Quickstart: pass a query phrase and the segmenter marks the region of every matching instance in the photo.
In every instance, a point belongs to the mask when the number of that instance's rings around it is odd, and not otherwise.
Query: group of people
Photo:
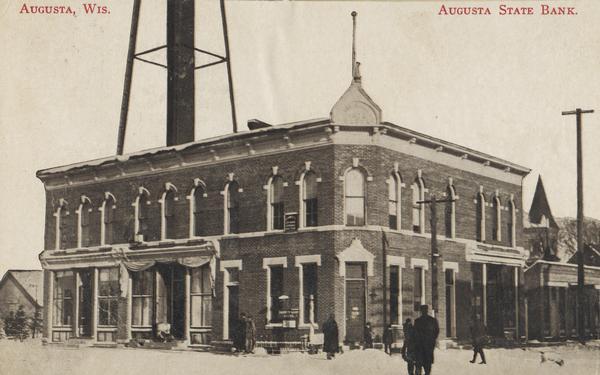
[[[252,316],[241,313],[236,325],[235,326],[233,332],[233,347],[237,353],[253,353],[255,348],[256,340],[256,327]]]
[[[429,315],[427,305],[422,305],[420,309],[421,316],[414,321],[414,326],[410,318],[403,323],[404,340],[401,352],[403,358],[407,363],[407,368],[409,375],[420,375],[423,369],[425,375],[429,375],[434,361],[434,351],[437,338],[439,334],[439,326],[437,320]]]
[[[423,369],[425,375],[429,375],[434,361],[434,351],[437,338],[439,334],[439,326],[437,320],[429,315],[428,305],[422,305],[420,309],[421,316],[415,320],[413,325],[411,319],[407,319],[403,326],[404,332],[404,343],[402,349],[402,357],[407,363],[409,375],[420,375]],[[323,351],[327,353],[327,359],[332,359],[340,351],[338,326],[332,313],[328,320],[323,324],[324,342]],[[364,331],[363,349],[373,348],[373,333],[370,323],[366,323]],[[390,324],[384,332],[383,339],[385,353],[391,354],[391,346],[393,342],[392,328]]]

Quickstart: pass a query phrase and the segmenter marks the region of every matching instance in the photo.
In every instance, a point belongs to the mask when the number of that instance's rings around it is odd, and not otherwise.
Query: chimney
[[[168,74],[167,97],[167,146],[176,145],[194,141],[194,105],[195,91],[194,74],[195,70],[194,47],[194,17],[195,13],[194,0],[167,0],[167,58]]]

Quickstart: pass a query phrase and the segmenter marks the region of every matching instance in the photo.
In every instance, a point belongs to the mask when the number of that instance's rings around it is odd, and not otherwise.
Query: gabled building
[[[296,341],[313,326],[316,330],[333,313],[340,327],[340,338],[347,342],[361,342],[365,323],[370,322],[379,336],[388,322],[400,330],[403,319],[417,317],[420,304],[432,304],[432,271],[437,281],[433,310],[440,323],[443,338],[469,339],[469,323],[476,314],[483,317],[493,337],[518,337],[524,334],[523,271],[528,254],[522,219],[522,180],[530,171],[525,167],[382,120],[382,109],[365,93],[357,62],[353,61],[350,86],[332,108],[328,117],[272,126],[253,119],[253,130],[38,171],[46,191],[45,248],[39,257],[45,272],[46,336],[53,341],[64,341],[71,337],[86,337],[94,341],[125,342],[133,338],[152,338],[159,323],[170,323],[175,338],[192,346],[231,339],[241,311],[254,317],[259,341]],[[433,197],[453,199],[438,205],[435,222],[439,255],[432,264],[431,243],[432,225],[430,208],[424,201]]]
[[[34,317],[36,312],[43,310],[43,272],[40,270],[8,270],[4,275],[0,281],[0,319],[3,319],[12,312],[16,313],[20,306],[23,306],[25,312],[28,317]]]
[[[524,230],[525,236],[529,239],[530,255],[528,262],[529,267],[525,270],[525,279],[528,301],[528,329],[529,337],[533,339],[555,339],[575,337],[577,324],[577,254],[573,255],[567,262],[562,261],[556,256],[560,229],[552,214],[540,175],[529,213],[529,219]],[[600,333],[600,268],[598,262],[600,256],[593,245],[585,244],[584,249],[584,271],[586,288],[583,301],[585,333],[591,337],[597,337]]]

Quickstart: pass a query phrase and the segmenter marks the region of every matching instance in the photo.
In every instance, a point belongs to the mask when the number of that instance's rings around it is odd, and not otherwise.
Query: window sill
[[[283,328],[283,323],[267,323],[265,326],[266,329],[281,328]]]
[[[310,329],[311,325],[307,323],[303,323],[298,325],[298,329]],[[314,330],[319,329],[319,328],[318,324],[314,323],[313,326]]]

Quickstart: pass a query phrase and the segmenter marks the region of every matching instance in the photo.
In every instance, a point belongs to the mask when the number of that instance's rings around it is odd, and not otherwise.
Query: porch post
[[[487,326],[487,267],[486,263],[482,263],[482,284],[483,288],[482,297],[483,319],[484,325]]]
[[[128,280],[127,303],[127,341],[130,341],[132,338],[132,276],[131,272],[128,272]]]
[[[184,327],[185,336],[184,338],[188,344],[191,343],[190,330],[190,293],[191,287],[190,280],[191,282],[190,269],[186,266],[185,280],[184,284],[185,294],[185,306],[184,319],[185,329]]]
[[[73,312],[73,324],[72,322],[73,336],[75,337],[79,337],[79,301],[80,299],[79,286],[81,283],[81,279],[79,271],[74,270],[74,294],[73,303],[74,301]]]
[[[91,334],[94,341],[98,340],[97,339],[98,312],[98,280],[99,282],[98,273],[98,269],[94,267],[93,272],[93,277],[92,300],[92,313],[91,330]]]
[[[519,330],[520,332],[519,322],[520,324],[519,313],[519,267],[515,265],[514,270],[514,277],[515,299],[515,337],[517,341],[520,339]]]
[[[48,298],[45,302],[45,306],[47,313],[47,321],[45,322],[46,326],[46,336],[49,341],[52,342],[52,334],[53,320],[54,322],[53,315],[53,311],[54,289],[54,271],[47,271],[49,276],[47,280],[48,282],[46,287],[48,292],[47,294]]]

